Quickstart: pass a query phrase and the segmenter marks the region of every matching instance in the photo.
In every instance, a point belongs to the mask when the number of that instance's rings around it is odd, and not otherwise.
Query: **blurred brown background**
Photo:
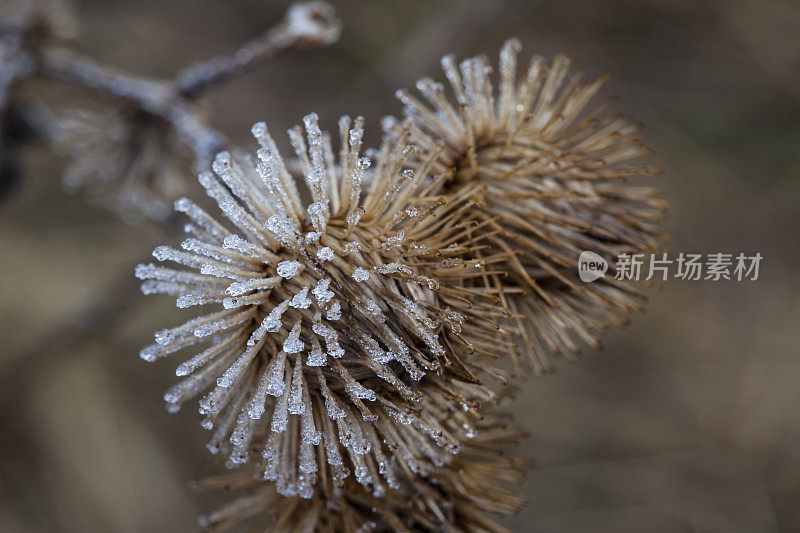
[[[674,252],[759,252],[765,257],[758,282],[670,282],[652,294],[647,313],[633,317],[631,327],[610,333],[604,351],[585,353],[579,366],[562,362],[555,376],[527,381],[513,408],[531,436],[520,451],[537,461],[523,490],[531,502],[506,524],[516,531],[800,531],[800,304],[797,271],[800,250],[800,4],[793,1],[421,1],[358,2],[332,0],[345,27],[340,42],[326,49],[281,58],[213,93],[213,123],[234,140],[246,140],[252,122],[266,119],[274,132],[284,130],[315,110],[329,128],[341,113],[364,114],[375,141],[380,116],[401,111],[393,92],[426,74],[441,77],[437,60],[445,53],[495,55],[509,35],[523,40],[523,55],[569,53],[593,76],[612,75],[606,94],[621,95],[617,110],[644,120],[672,209],[668,224]],[[173,239],[153,224],[127,225],[111,214],[61,190],[58,159],[41,149],[26,151],[23,183],[0,208],[0,531],[195,531],[195,516],[214,503],[190,493],[186,482],[213,471],[201,452],[206,436],[189,407],[176,416],[164,412],[160,396],[174,379],[170,362],[147,365],[136,354],[156,330],[179,322],[171,298],[136,296],[132,270],[156,245]],[[232,49],[281,19],[287,1],[76,2],[83,29],[79,49],[103,62],[151,76],[169,76],[185,65]]]

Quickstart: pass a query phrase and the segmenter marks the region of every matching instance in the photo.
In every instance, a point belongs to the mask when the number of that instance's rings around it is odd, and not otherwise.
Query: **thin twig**
[[[185,69],[176,76],[176,84],[180,93],[185,96],[190,97],[212,86],[223,82],[247,72],[265,61],[287,52],[308,49],[333,43],[339,38],[340,24],[335,18],[333,8],[325,2],[314,1],[296,4],[290,7],[282,23],[249,42],[231,54],[217,57],[203,63]]]

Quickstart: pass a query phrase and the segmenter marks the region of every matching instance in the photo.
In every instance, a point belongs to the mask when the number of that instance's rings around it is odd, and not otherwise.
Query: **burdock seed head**
[[[454,195],[464,186],[482,185],[484,202],[472,216],[489,221],[483,227],[487,242],[507,253],[509,279],[489,275],[488,286],[504,285],[510,292],[506,301],[523,336],[532,368],[539,373],[550,369],[550,353],[569,355],[579,350],[580,341],[597,345],[598,333],[612,324],[622,324],[631,310],[638,307],[640,298],[634,283],[615,280],[613,268],[604,279],[589,284],[578,280],[578,257],[582,251],[592,251],[612,262],[619,254],[654,251],[663,237],[657,225],[667,206],[656,188],[625,183],[632,176],[652,177],[660,170],[632,161],[649,153],[640,125],[623,116],[603,114],[606,106],[589,104],[605,80],[582,82],[582,73],[570,74],[570,59],[559,55],[549,64],[537,56],[517,80],[517,55],[521,44],[512,38],[501,48],[497,95],[492,80],[492,68],[484,55],[464,60],[457,66],[453,56],[445,56],[441,62],[453,95],[448,96],[443,85],[426,78],[416,84],[427,105],[404,90],[397,91],[406,115],[402,125],[389,117],[383,125],[388,132],[411,130],[411,142],[417,146],[422,161],[436,153],[433,170],[451,172],[440,192]]]
[[[196,353],[177,367],[177,376],[188,376],[165,394],[168,409],[176,411],[189,399],[199,395],[203,426],[214,431],[209,450],[229,455],[230,467],[249,461],[254,453],[262,459],[262,478],[276,480],[279,494],[311,497],[318,474],[341,481],[352,471],[358,484],[374,485],[379,477],[392,486],[395,468],[414,470],[405,454],[409,447],[430,457],[453,452],[454,440],[434,419],[421,414],[419,380],[427,374],[437,374],[437,393],[457,409],[472,409],[474,400],[493,396],[476,380],[475,370],[487,370],[471,356],[489,350],[494,357],[514,347],[499,337],[496,289],[468,288],[465,283],[487,271],[483,267],[501,256],[479,261],[470,259],[477,245],[466,246],[472,222],[463,222],[465,211],[475,209],[469,190],[443,198],[429,194],[437,182],[424,163],[416,172],[403,168],[410,153],[401,132],[399,142],[385,142],[374,161],[361,156],[363,119],[340,119],[341,143],[337,160],[329,137],[321,131],[313,113],[289,134],[311,203],[306,203],[264,123],[255,124],[252,131],[260,146],[255,159],[219,153],[210,172],[200,174],[200,182],[230,223],[222,225],[189,199],[177,200],[175,208],[190,218],[181,250],[162,245],[153,252],[156,259],[187,267],[180,270],[150,263],[137,267],[144,292],[176,295],[178,307],[200,306],[209,310],[183,325],[157,332],[156,343],[143,349],[141,358],[151,361],[188,348]],[[396,435],[396,422],[408,428]]]

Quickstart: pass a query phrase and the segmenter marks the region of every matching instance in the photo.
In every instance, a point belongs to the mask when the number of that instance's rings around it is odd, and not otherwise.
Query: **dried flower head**
[[[209,478],[194,484],[199,489],[247,490],[250,494],[238,498],[214,512],[200,519],[200,525],[213,531],[220,531],[242,523],[248,523],[270,533],[289,531],[305,532],[344,531],[364,532],[369,531],[409,532],[413,531],[484,532],[502,533],[508,531],[492,520],[489,515],[502,516],[518,512],[525,500],[513,490],[523,479],[528,462],[522,459],[506,457],[504,448],[519,441],[523,435],[504,415],[490,414],[476,424],[476,433],[470,438],[463,438],[463,450],[446,465],[436,469],[427,479],[404,473],[400,488],[389,490],[385,497],[377,498],[362,486],[350,482],[344,491],[337,491],[334,487],[326,486],[308,502],[298,498],[282,498],[271,485],[255,479],[245,471]]]
[[[506,41],[500,53],[499,94],[494,96],[490,62],[483,55],[465,60],[457,67],[453,56],[443,57],[442,65],[453,92],[455,104],[447,97],[443,85],[426,78],[416,84],[430,108],[404,90],[397,93],[405,108],[404,129],[412,127],[411,142],[418,146],[422,159],[438,153],[434,169],[452,171],[441,193],[454,195],[467,183],[485,186],[484,203],[476,217],[503,219],[489,222],[484,229],[497,232],[487,240],[500,250],[509,252],[509,280],[490,275],[489,286],[505,285],[519,294],[510,294],[507,301],[525,341],[533,369],[538,373],[550,369],[550,354],[561,353],[568,357],[579,350],[579,340],[596,345],[599,332],[611,324],[623,324],[629,312],[640,304],[638,293],[631,283],[615,280],[613,274],[590,284],[579,281],[576,261],[582,250],[589,250],[609,259],[623,254],[656,250],[663,236],[656,225],[667,207],[656,188],[626,184],[628,177],[657,175],[659,169],[630,162],[651,152],[643,144],[641,126],[620,115],[604,116],[605,105],[588,107],[604,80],[581,83],[581,73],[570,75],[570,60],[560,55],[548,66],[536,56],[520,79],[516,80],[518,40]],[[401,128],[391,117],[383,125],[389,131]]]
[[[54,139],[55,149],[71,159],[62,179],[69,190],[86,189],[92,197],[130,221],[135,221],[144,216],[160,220],[166,219],[172,211],[171,204],[185,192],[185,176],[191,167],[189,154],[169,124],[161,118],[124,104],[118,107],[107,107],[96,110],[87,108],[73,108],[63,112],[56,122]]]
[[[410,153],[403,142],[386,142],[377,154],[369,189],[364,191],[361,184],[372,161],[360,156],[364,119],[340,119],[341,144],[337,164],[330,138],[320,130],[316,114],[304,118],[306,138],[299,126],[289,132],[311,202],[307,206],[263,122],[252,128],[260,147],[257,161],[223,152],[216,157],[212,172],[201,173],[200,182],[233,226],[225,227],[188,199],[180,199],[174,206],[191,219],[182,250],[161,246],[152,255],[190,268],[183,271],[149,263],[136,269],[144,292],[175,295],[179,307],[211,305],[217,310],[156,334],[156,342],[140,353],[148,362],[206,341],[209,347],[178,366],[176,374],[187,377],[164,395],[170,411],[207,390],[199,403],[204,427],[216,430],[208,449],[229,453],[231,467],[248,461],[253,448],[263,457],[263,478],[277,480],[280,494],[311,496],[317,473],[327,461],[333,479],[345,479],[348,461],[359,483],[377,486],[378,472],[392,486],[395,460],[402,468],[415,469],[402,455],[409,445],[433,456],[452,449],[453,441],[448,432],[415,413],[420,394],[416,383],[427,373],[443,374],[438,394],[448,394],[448,403],[469,408],[471,399],[492,396],[479,385],[472,371],[483,368],[466,356],[490,348],[494,356],[514,346],[498,338],[494,290],[464,289],[463,282],[484,273],[480,266],[492,261],[465,261],[472,250],[464,245],[468,223],[456,223],[475,205],[469,190],[444,200],[427,194],[433,184],[424,165],[415,173],[402,167]],[[395,420],[408,427],[398,436]]]

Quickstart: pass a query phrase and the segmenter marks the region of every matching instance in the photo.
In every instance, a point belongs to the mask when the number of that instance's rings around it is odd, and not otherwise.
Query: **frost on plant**
[[[193,355],[178,366],[177,375],[187,376],[164,395],[170,411],[198,396],[203,427],[213,431],[208,450],[227,455],[229,467],[249,462],[257,449],[261,478],[276,481],[279,494],[310,498],[319,476],[342,487],[349,475],[377,495],[397,485],[398,471],[425,472],[447,461],[459,446],[455,435],[426,413],[435,408],[428,396],[447,398],[459,412],[456,421],[479,400],[493,397],[476,376],[484,372],[502,378],[505,374],[477,360],[479,354],[495,357],[513,348],[496,322],[505,313],[494,290],[467,290],[465,284],[503,256],[471,260],[465,225],[457,222],[464,212],[475,208],[473,194],[468,191],[446,198],[430,195],[438,180],[424,164],[415,172],[403,168],[410,153],[404,142],[407,133],[381,147],[374,161],[361,156],[364,119],[344,117],[339,122],[341,144],[336,149],[313,113],[289,133],[310,202],[306,203],[264,122],[252,128],[259,147],[255,157],[221,152],[199,181],[227,219],[224,225],[189,199],[177,200],[174,208],[187,216],[186,238],[179,247],[159,246],[153,254],[160,264],[141,264],[136,270],[144,292],[175,295],[179,307],[200,306],[206,310],[187,323],[157,332],[154,344],[143,349],[141,356],[150,362],[185,349]],[[427,375],[441,377],[426,396],[421,380]],[[369,187],[364,187],[366,172],[373,174]]]
[[[476,434],[473,438],[460,437],[463,447],[461,453],[448,463],[439,467],[427,477],[420,477],[401,470],[402,481],[398,489],[379,496],[370,493],[366,488],[355,483],[348,483],[344,492],[326,483],[309,501],[279,496],[272,485],[255,479],[245,471],[205,479],[195,484],[195,488],[202,490],[227,490],[247,492],[219,509],[200,518],[200,525],[213,531],[223,530],[256,517],[259,528],[270,533],[289,531],[385,531],[400,532],[423,531],[487,531],[502,533],[508,531],[492,520],[492,516],[500,517],[518,512],[525,500],[515,493],[515,488],[522,482],[528,462],[519,458],[506,456],[504,450],[508,444],[516,444],[523,436],[507,416],[493,413],[474,423]],[[444,416],[439,422],[446,426],[455,425]]]

